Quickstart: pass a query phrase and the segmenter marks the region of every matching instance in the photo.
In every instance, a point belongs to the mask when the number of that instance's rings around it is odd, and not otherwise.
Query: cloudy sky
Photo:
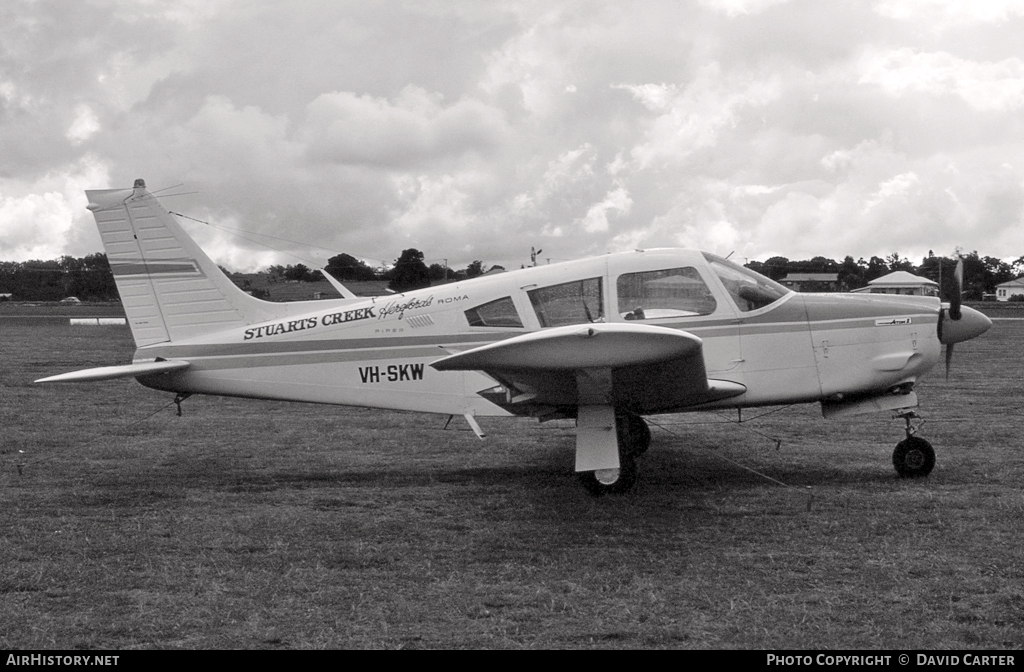
[[[185,221],[214,259],[233,270],[250,270],[273,263],[321,263],[337,252],[389,262],[410,246],[459,268],[476,259],[518,268],[536,246],[552,261],[658,245],[697,247],[741,259],[884,256],[896,251],[916,262],[930,250],[947,255],[957,248],[1012,260],[1024,254],[1024,7],[1020,0],[597,0],[568,1],[110,0],[5,0],[0,7],[0,261],[79,256],[101,250],[83,189],[129,187],[137,176],[168,195],[166,207],[216,226]]]

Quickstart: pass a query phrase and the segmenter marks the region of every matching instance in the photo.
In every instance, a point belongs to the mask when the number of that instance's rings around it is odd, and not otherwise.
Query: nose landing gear
[[[898,443],[894,450],[892,458],[894,467],[898,475],[902,478],[915,478],[927,476],[935,466],[935,453],[930,443],[922,438],[915,436],[916,429],[912,424],[912,419],[919,417],[913,410],[906,409],[896,413],[894,417],[902,417],[906,423],[906,439]]]

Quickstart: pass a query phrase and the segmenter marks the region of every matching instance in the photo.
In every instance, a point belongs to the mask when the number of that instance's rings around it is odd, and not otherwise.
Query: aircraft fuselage
[[[779,289],[767,306],[747,301],[728,283],[747,282],[734,267],[713,256],[685,250],[652,250],[620,254],[494,275],[395,295],[352,300],[328,300],[289,305],[289,316],[178,342],[140,347],[135,361],[188,359],[188,371],[140,378],[144,384],[163,390],[485,416],[509,414],[477,393],[496,384],[488,375],[473,371],[437,371],[429,365],[445,355],[549,327],[575,323],[649,324],[688,332],[702,339],[707,378],[731,381],[747,388],[743,394],[703,404],[699,408],[755,406],[819,401],[882,391],[913,383],[938,362],[941,346],[936,334],[941,302],[931,297],[841,294],[799,294]],[[635,410],[645,413],[687,409],[653,407]]]

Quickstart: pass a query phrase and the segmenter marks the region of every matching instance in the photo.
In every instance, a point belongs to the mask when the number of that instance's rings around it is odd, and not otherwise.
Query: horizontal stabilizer
[[[320,272],[323,276],[335,289],[345,299],[353,300],[360,298],[329,273],[325,268],[320,268]]]
[[[163,360],[157,361],[116,366],[101,367],[66,373],[37,380],[36,383],[55,382],[73,382],[96,381],[133,377],[184,370],[191,365],[186,361],[177,361]]]

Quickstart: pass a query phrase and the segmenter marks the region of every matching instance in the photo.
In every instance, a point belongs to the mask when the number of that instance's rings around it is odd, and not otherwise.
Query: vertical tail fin
[[[174,218],[147,189],[142,179],[136,181],[133,189],[87,191],[88,209],[93,212],[136,345],[140,347],[157,343],[183,340],[230,328],[273,319],[285,312],[284,307],[253,298],[235,286],[179,225]]]

